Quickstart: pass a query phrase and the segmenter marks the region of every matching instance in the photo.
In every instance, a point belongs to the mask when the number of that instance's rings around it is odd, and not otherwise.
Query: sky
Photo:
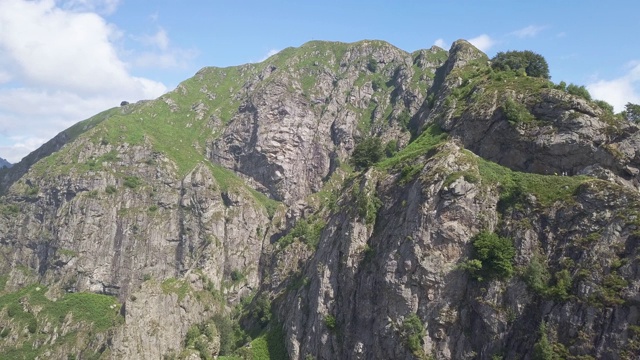
[[[549,64],[552,80],[586,86],[594,98],[608,101],[620,112],[627,102],[640,103],[640,49],[637,39],[640,34],[640,2],[632,0],[564,0],[521,1],[517,0],[423,0],[315,1],[115,0],[0,0],[0,156],[14,163],[66,128],[99,112],[118,105],[122,102],[155,98],[170,90],[205,66],[223,67],[261,61],[287,47],[296,47],[312,40],[353,42],[365,39],[385,40],[408,52],[437,45],[448,50],[452,42],[458,39],[468,40],[491,57],[500,51],[531,50],[544,56]]]

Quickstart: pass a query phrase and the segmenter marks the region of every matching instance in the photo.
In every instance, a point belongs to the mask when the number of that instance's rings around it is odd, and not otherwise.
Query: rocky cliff
[[[514,71],[495,71],[485,55],[461,39],[448,51],[435,47],[410,54],[378,40],[353,43],[312,42],[283,51],[261,63],[227,68],[205,68],[161,98],[106,111],[74,126],[2,174],[0,236],[0,354],[8,358],[196,359],[217,357],[315,359],[487,359],[502,358],[633,359],[640,353],[638,246],[640,143],[638,127],[619,118],[602,104],[570,94],[549,81]],[[366,142],[376,145],[363,156],[381,153],[367,167],[352,160]]]

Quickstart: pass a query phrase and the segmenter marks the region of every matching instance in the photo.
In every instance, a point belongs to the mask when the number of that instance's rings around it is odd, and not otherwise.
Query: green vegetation
[[[539,339],[534,346],[532,359],[537,360],[554,360],[556,357],[551,344],[550,344],[547,333],[547,326],[544,321],[540,323],[539,332]]]
[[[107,185],[107,187],[105,189],[105,193],[108,194],[113,194],[117,192],[117,188],[115,186],[111,185]]]
[[[423,343],[423,339],[426,335],[424,327],[422,321],[417,314],[411,314],[405,318],[400,328],[401,335],[404,340],[407,347],[419,358],[423,358],[424,354],[422,349]]]
[[[180,302],[184,298],[191,289],[189,285],[186,281],[181,279],[170,278],[162,282],[161,287],[164,293],[167,294],[173,293],[177,294]]]
[[[507,279],[514,274],[513,262],[516,252],[511,238],[501,237],[496,234],[486,231],[482,231],[472,238],[473,248],[472,258],[461,265],[462,268],[470,273],[472,277],[479,281],[486,279]]]
[[[126,176],[124,180],[124,186],[128,188],[134,189],[141,185],[142,182],[141,181],[138,177],[134,176]]]
[[[374,224],[377,216],[378,210],[382,205],[382,203],[375,193],[375,189],[366,187],[363,189],[361,189],[357,186],[353,186],[353,196],[358,211],[358,215],[365,220],[366,225]]]
[[[580,86],[573,84],[569,84],[566,89],[566,90],[569,94],[581,97],[591,102],[592,98],[585,86]]]
[[[380,138],[376,137],[370,137],[365,139],[364,139],[357,144],[354,149],[351,160],[356,169],[360,170],[368,168],[378,162],[384,157],[384,153]]]
[[[20,213],[20,208],[18,205],[14,204],[6,204],[0,206],[0,211],[3,215],[10,216],[14,216]]]
[[[448,137],[447,133],[442,130],[438,125],[434,124],[425,129],[418,137],[404,148],[399,151],[392,157],[382,160],[376,165],[378,168],[386,170],[392,168],[403,167],[407,165],[414,165],[414,160],[419,157],[426,155],[437,146],[445,142]]]
[[[527,76],[536,77],[546,79],[550,79],[548,64],[542,55],[527,50],[525,51],[510,51],[497,53],[491,60],[493,69],[505,71],[516,70],[514,71],[524,70]]]
[[[636,123],[640,123],[640,105],[631,103],[630,102],[625,105],[625,109],[622,113],[623,117],[629,121],[632,122]]]
[[[502,109],[508,122],[513,125],[522,124],[528,124],[534,122],[535,118],[524,105],[519,103],[515,101],[508,97],[502,107]]]
[[[40,325],[47,323],[57,327],[71,318],[83,332],[96,334],[106,332],[112,327],[121,324],[123,320],[119,313],[120,306],[115,298],[109,296],[90,293],[67,293],[55,301],[49,300],[45,295],[48,289],[43,285],[34,284],[25,287],[15,292],[7,293],[0,296],[0,309],[6,309],[8,315],[13,321],[5,325],[0,333],[0,337],[6,337],[11,333],[23,333],[25,328],[29,334],[21,336],[16,348],[10,349],[5,347],[4,352],[0,353],[0,358],[34,358],[43,354],[51,345],[33,348],[31,344],[41,342],[51,335],[39,332]],[[89,339],[83,336],[79,336],[75,331],[58,339],[56,346],[62,346],[67,343],[75,344],[79,341],[88,343]],[[96,350],[87,345],[85,356]]]
[[[234,269],[230,274],[230,277],[233,283],[238,283],[245,279],[245,275],[239,270],[238,269]]]
[[[319,216],[313,216],[307,219],[302,219],[298,220],[292,229],[284,236],[277,241],[280,248],[285,248],[296,240],[300,240],[312,249],[316,248],[319,242],[322,231],[327,223]]]
[[[569,204],[574,201],[574,197],[578,190],[583,184],[597,180],[587,176],[570,176],[542,175],[538,174],[517,172],[492,162],[479,158],[475,158],[477,162],[479,173],[483,182],[492,185],[499,185],[500,191],[500,208],[504,210],[510,207],[516,207],[525,202],[524,195],[529,194],[534,195],[541,206],[547,206],[559,201]]]
[[[336,318],[332,315],[326,315],[324,318],[324,323],[327,328],[330,332],[336,332],[337,330],[337,322]]]
[[[252,341],[250,345],[250,359],[255,360],[285,360],[289,359],[288,353],[285,346],[285,334],[281,326],[274,324],[271,329],[270,329]]]

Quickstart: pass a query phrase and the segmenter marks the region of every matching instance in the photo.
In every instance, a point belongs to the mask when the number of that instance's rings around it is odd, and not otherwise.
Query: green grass
[[[185,280],[181,280],[173,278],[170,278],[162,282],[161,287],[164,293],[167,294],[173,293],[177,294],[180,302],[184,298],[191,289],[189,285]]]
[[[405,164],[421,156],[426,154],[437,146],[443,143],[448,138],[448,134],[441,129],[438,125],[434,124],[427,128],[412,142],[393,156],[382,161],[377,164],[376,167],[386,170],[393,168],[401,164]]]
[[[251,342],[251,355],[253,360],[287,360],[289,357],[284,342],[285,334],[281,327],[275,324],[270,330],[255,339]]]
[[[67,319],[67,314],[72,314],[72,318],[75,323],[84,323],[81,327],[85,333],[101,333],[122,323],[123,319],[119,314],[120,306],[115,297],[91,293],[67,293],[56,301],[51,301],[44,295],[48,290],[45,286],[34,284],[14,292],[3,294],[0,298],[0,309],[6,309],[8,316],[12,319],[10,333],[22,333],[23,329],[28,329],[29,335],[25,337],[21,337],[16,348],[6,349],[0,354],[0,358],[30,359],[42,354],[49,346],[44,346],[40,348],[33,348],[31,344],[40,343],[49,335],[39,333],[40,327],[48,323],[58,328]],[[79,340],[75,337],[63,337],[54,345],[61,347],[66,343],[75,343]],[[25,309],[38,309],[38,312],[25,311]]]
[[[531,194],[535,196],[541,206],[547,206],[559,201],[569,203],[574,202],[574,197],[579,187],[585,183],[596,180],[587,176],[567,176],[545,175],[513,171],[503,166],[481,158],[476,157],[479,172],[483,182],[490,184],[500,185],[501,193],[501,201],[510,202],[518,201],[520,196],[524,194]]]

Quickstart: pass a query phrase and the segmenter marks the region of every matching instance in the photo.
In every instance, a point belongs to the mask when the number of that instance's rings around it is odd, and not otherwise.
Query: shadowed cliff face
[[[461,39],[448,52],[435,47],[410,54],[378,40],[353,43],[314,42],[288,49],[261,63],[228,68],[205,68],[161,98],[109,110],[74,126],[3,174],[0,216],[0,356],[52,358],[206,358],[218,355],[255,356],[264,345],[273,359],[286,352],[291,359],[421,359],[530,358],[546,344],[559,357],[630,358],[640,350],[638,323],[638,178],[638,128],[601,109],[598,104],[557,90],[550,81],[491,69],[488,57]],[[387,156],[369,169],[354,169],[349,159],[359,143],[377,136]],[[478,245],[479,234],[489,234],[507,245]],[[238,324],[254,339],[243,337]]]

